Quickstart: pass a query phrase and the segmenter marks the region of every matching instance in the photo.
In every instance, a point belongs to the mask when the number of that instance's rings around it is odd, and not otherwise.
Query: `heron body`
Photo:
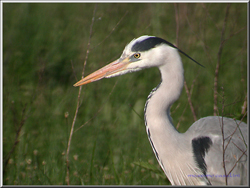
[[[125,48],[120,58],[93,73],[79,81],[73,86],[78,86],[102,79],[117,76],[131,72],[139,71],[144,68],[158,67],[161,74],[161,82],[149,95],[145,105],[144,112],[146,130],[150,144],[161,167],[168,178],[172,185],[226,185],[225,173],[227,176],[227,185],[247,185],[247,125],[243,122],[224,117],[212,116],[203,118],[197,121],[184,133],[178,132],[174,126],[170,114],[170,107],[179,97],[181,93],[184,81],[184,72],[179,51],[194,61],[193,59],[172,44],[160,38],[152,36],[142,36],[131,41]],[[223,147],[222,126],[224,133],[224,150]],[[222,165],[225,164],[225,169]]]

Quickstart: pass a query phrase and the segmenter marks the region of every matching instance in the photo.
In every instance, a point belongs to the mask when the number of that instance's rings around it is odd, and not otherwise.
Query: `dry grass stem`
[[[67,150],[66,155],[66,162],[67,168],[66,181],[68,185],[70,185],[69,170],[70,165],[69,164],[69,156],[70,146],[73,134],[75,132],[74,129],[75,124],[78,112],[80,106],[80,102],[82,86],[79,87],[77,103],[75,114],[73,119],[70,133]],[[86,55],[83,67],[82,75],[81,79],[85,78],[84,77],[85,69],[90,51],[90,46],[93,30],[92,32],[94,22],[95,20],[95,15],[97,7],[97,4],[96,4],[93,12],[92,21],[90,27],[90,34],[87,47]],[[103,41],[102,41],[94,47],[100,46],[99,45],[102,43],[110,36],[123,19],[127,14],[128,12],[128,10],[118,22],[114,28],[113,26],[113,28],[109,34],[105,37]],[[77,129],[75,130],[77,131],[97,116],[97,115],[102,109],[104,105],[103,105],[94,116]],[[112,92],[115,87],[117,82],[116,82],[111,91],[108,97],[108,99]],[[74,71],[74,68],[72,64],[72,68]]]
[[[20,123],[17,130],[16,129],[16,133],[14,143],[11,149],[8,154],[4,157],[4,161],[3,172],[4,174],[7,165],[9,161],[10,157],[14,151],[16,147],[19,142],[19,136],[22,128],[24,124],[27,119],[28,116],[26,114],[26,110],[27,104],[25,104],[24,108],[22,110],[22,115]]]
[[[191,96],[191,95],[188,88],[186,81],[184,81],[185,90],[187,94],[189,106],[190,106],[191,112],[192,112],[194,121],[197,121],[197,117],[192,103]]]
[[[110,97],[110,96],[117,84],[118,80],[117,80],[114,85],[106,100],[103,104],[94,115],[94,116],[87,121],[73,132],[76,132],[80,129],[87,124],[96,117],[98,117],[96,116],[100,113],[104,106],[108,101]]]
[[[228,17],[229,13],[230,4],[228,4],[226,8],[226,12],[223,25],[221,32],[221,36],[220,45],[217,55],[217,62],[215,71],[214,82],[214,106],[213,108],[214,112],[214,116],[218,115],[217,114],[218,108],[218,100],[217,102],[218,94],[218,82],[219,70],[221,57],[225,40],[225,33],[227,22]]]
[[[66,179],[67,185],[70,185],[69,168],[70,168],[69,159],[69,154],[71,142],[73,134],[75,123],[77,116],[80,104],[80,100],[82,87],[81,85],[79,88],[78,95],[78,97],[76,109],[74,117],[72,123],[70,134],[67,147],[66,158],[66,164],[67,168]],[[92,20],[90,28],[90,34],[88,42],[86,55],[83,68],[82,75],[82,79],[84,76],[84,74],[87,61],[90,50],[89,51],[90,45],[90,43],[92,34],[92,30],[95,18],[95,14],[97,6],[96,4],[94,10]]]
[[[188,105],[186,105],[185,108],[184,108],[182,113],[180,117],[179,116],[179,120],[176,126],[177,131],[179,129],[182,118],[186,110]]]
[[[116,28],[124,18],[127,14],[128,12],[127,10],[124,15],[122,17],[117,23],[115,26],[116,27],[113,27],[110,33],[99,43],[95,46],[92,48],[95,48],[101,44],[107,39],[109,38],[111,34],[115,31]]]

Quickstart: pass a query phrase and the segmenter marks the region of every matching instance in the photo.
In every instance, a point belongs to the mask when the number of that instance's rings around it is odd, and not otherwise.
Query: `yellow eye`
[[[140,53],[136,53],[133,55],[135,59],[136,57],[137,59],[140,58],[141,54]]]

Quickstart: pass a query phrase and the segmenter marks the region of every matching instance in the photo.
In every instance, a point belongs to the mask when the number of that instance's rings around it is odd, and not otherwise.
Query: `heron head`
[[[105,78],[108,78],[117,76],[132,72],[138,71],[145,68],[154,67],[159,67],[167,63],[171,56],[176,55],[177,51],[184,53],[187,57],[187,55],[172,44],[158,37],[145,35],[135,39],[134,39],[128,44],[126,46],[120,58],[116,60],[96,71],[77,82],[74,86],[79,86]]]

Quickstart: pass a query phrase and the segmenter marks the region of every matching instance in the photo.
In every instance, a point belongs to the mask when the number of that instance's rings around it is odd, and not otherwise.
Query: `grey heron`
[[[226,185],[225,176],[227,176],[227,185],[236,185],[247,184],[247,124],[243,122],[229,118],[217,116],[204,117],[193,123],[191,127],[184,133],[178,132],[174,126],[170,114],[170,107],[180,96],[184,82],[184,71],[179,51],[197,63],[196,61],[172,44],[161,38],[153,36],[145,35],[131,41],[125,48],[120,58],[96,71],[74,84],[74,86],[79,86],[105,78],[119,76],[131,72],[139,71],[144,68],[158,67],[161,74],[161,81],[159,85],[151,91],[147,99],[144,110],[145,124],[148,138],[159,164],[172,185]],[[224,150],[223,148],[222,125],[224,132]],[[225,169],[222,165],[225,164]]]

